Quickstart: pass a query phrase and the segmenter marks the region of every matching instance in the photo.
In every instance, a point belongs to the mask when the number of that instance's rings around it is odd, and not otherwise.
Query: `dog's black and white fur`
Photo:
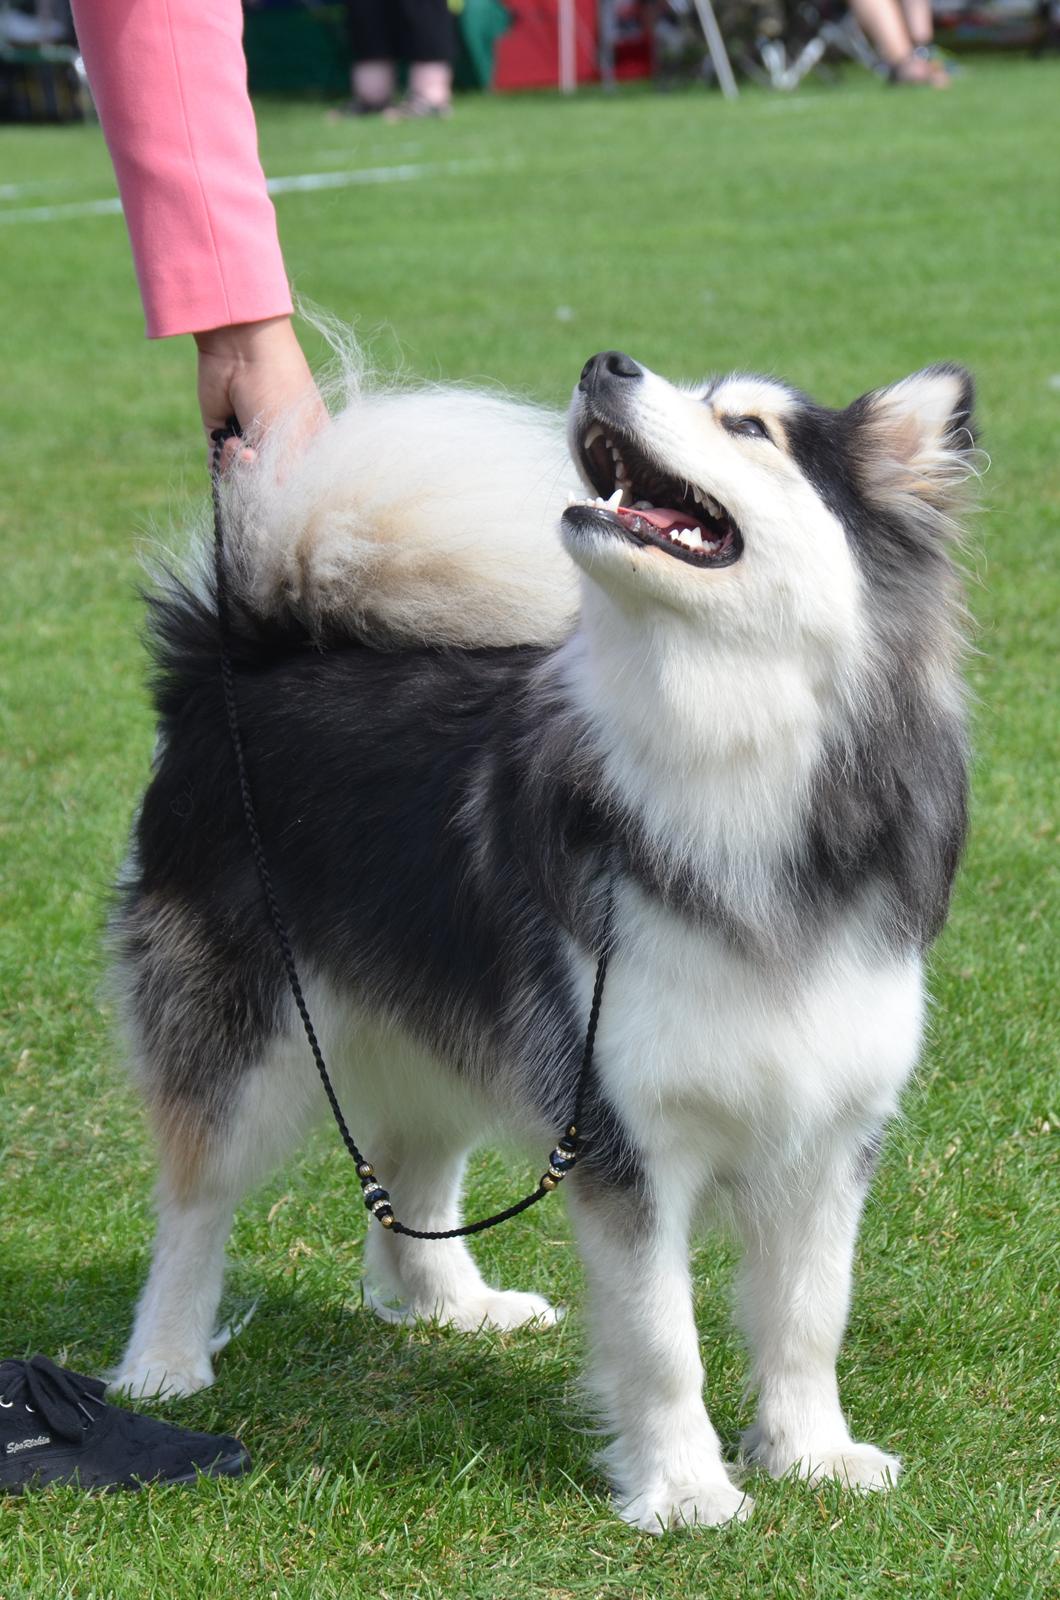
[[[462,391],[359,396],[280,473],[265,450],[228,491],[240,712],[263,834],[310,1004],[351,1125],[405,1220],[424,1229],[454,1225],[468,1149],[499,1135],[542,1157],[569,1114],[587,1014],[609,862],[617,866],[616,943],[600,1025],[583,1160],[564,1186],[590,1284],[591,1379],[614,1439],[605,1455],[621,1516],[647,1530],[746,1517],[752,1503],[729,1475],[707,1412],[689,1277],[689,1230],[705,1202],[728,1213],[745,1248],[737,1301],[759,1403],[746,1454],[763,1468],[880,1489],[898,1475],[897,1460],[851,1436],[836,1393],[835,1362],[847,1315],[852,1253],[874,1153],[921,1047],[924,950],[942,926],[965,827],[965,730],[959,681],[960,605],[949,549],[959,483],[973,470],[970,378],[939,365],[832,412],[777,381],[741,375],[679,388],[613,351],[588,362],[569,411],[569,448],[590,492],[562,510],[560,431],[546,414]],[[210,1345],[232,1212],[247,1187],[287,1151],[325,1103],[290,1000],[250,854],[226,731],[210,585],[170,583],[153,602],[161,740],[114,922],[123,1013],[161,1142],[160,1222],[153,1266],[116,1382],[133,1393],[188,1393],[212,1381]],[[387,1318],[434,1317],[469,1330],[555,1320],[541,1296],[489,1287],[462,1242],[419,1243],[371,1228],[365,1258],[373,1304]]]

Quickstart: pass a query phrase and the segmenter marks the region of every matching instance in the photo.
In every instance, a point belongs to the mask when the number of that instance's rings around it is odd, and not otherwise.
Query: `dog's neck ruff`
[[[354,1140],[341,1109],[306,1002],[287,929],[277,899],[261,837],[239,721],[232,657],[220,474],[221,453],[226,439],[242,437],[235,418],[212,432],[211,479],[214,522],[214,559],[220,670],[227,723],[248,836],[267,911],[278,944],[291,993],[340,1136],[354,1164],[366,1208],[385,1229],[410,1237],[428,1240],[442,1240],[478,1234],[519,1215],[554,1191],[579,1158],[582,1142],[582,1112],[591,1071],[597,1029],[613,935],[614,867],[609,874],[593,991],[571,1117],[533,1191],[496,1214],[446,1230],[417,1230],[396,1217],[390,1197]]]

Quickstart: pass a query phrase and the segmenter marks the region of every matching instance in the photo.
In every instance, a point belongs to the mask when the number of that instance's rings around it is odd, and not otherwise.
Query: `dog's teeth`
[[[621,488],[616,488],[606,502],[608,509],[615,511],[622,503],[623,496]]]
[[[599,439],[603,436],[603,429],[599,425],[593,424],[584,436],[583,447],[587,450]]]

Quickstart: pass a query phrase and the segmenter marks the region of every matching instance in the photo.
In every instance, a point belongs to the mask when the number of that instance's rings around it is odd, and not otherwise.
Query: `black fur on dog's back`
[[[528,772],[526,749],[533,743],[533,704],[527,685],[548,652],[536,647],[380,652],[353,641],[322,651],[295,625],[264,624],[236,607],[231,643],[239,717],[252,791],[275,888],[300,966],[377,1015],[394,1018],[441,1058],[485,1081],[501,1062],[534,1057],[532,1109],[558,1128],[568,1113],[585,1021],[571,987],[569,956],[555,922],[591,957],[600,934],[606,834],[602,818],[566,770]],[[194,1094],[204,1061],[220,1101],[228,1078],[253,1064],[285,1015],[286,982],[250,849],[221,689],[217,617],[210,601],[171,581],[152,601],[153,693],[161,725],[156,767],[135,824],[132,855],[114,925],[124,986],[150,1059],[172,1092]],[[600,1110],[596,1147],[617,1174],[626,1169],[618,1131]]]

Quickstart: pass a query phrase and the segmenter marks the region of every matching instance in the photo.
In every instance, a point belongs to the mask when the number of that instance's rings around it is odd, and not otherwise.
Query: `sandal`
[[[945,66],[934,56],[930,47],[921,45],[914,48],[906,57],[889,67],[885,81],[892,85],[915,86],[941,89],[950,87],[950,75]]]
[[[438,103],[427,100],[421,96],[409,94],[395,105],[384,110],[384,119],[391,122],[429,118],[446,119],[453,113],[450,102]]]
[[[352,99],[339,108],[333,108],[329,113],[329,120],[336,121],[346,118],[356,118],[376,116],[384,117],[393,109],[391,101],[373,102],[357,99]]]

